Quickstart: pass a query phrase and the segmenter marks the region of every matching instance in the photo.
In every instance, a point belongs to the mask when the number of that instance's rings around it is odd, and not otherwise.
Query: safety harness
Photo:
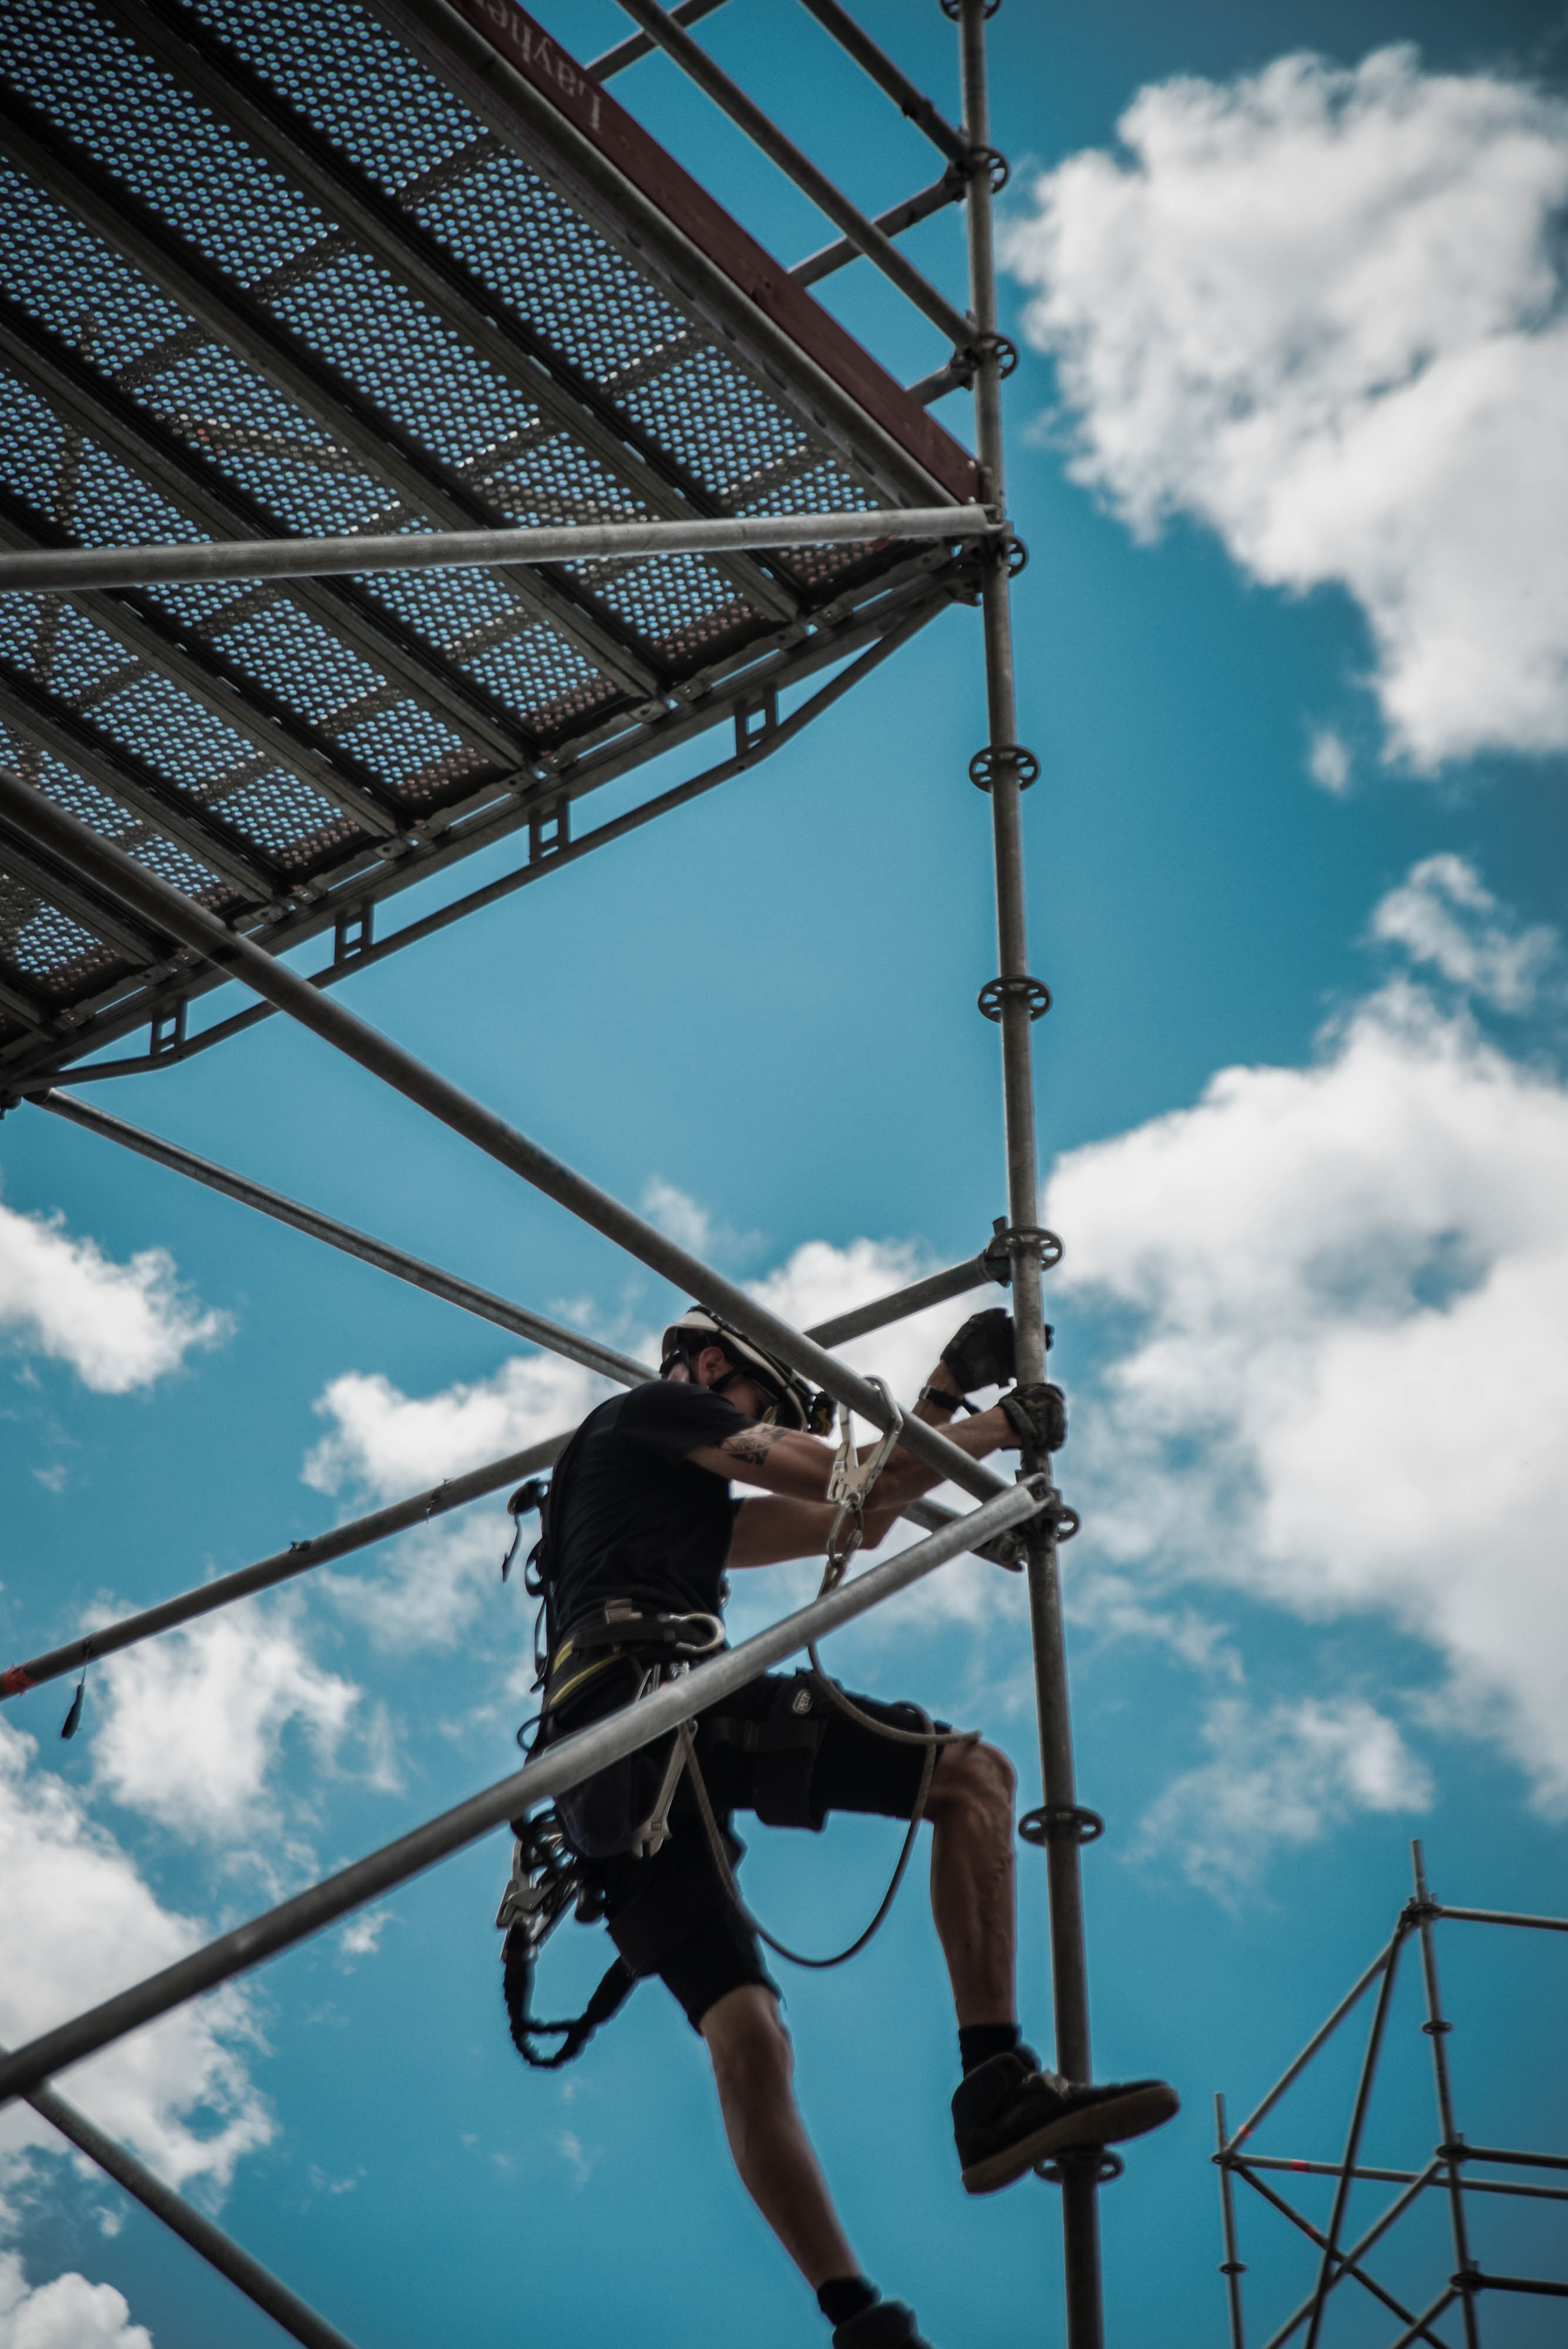
[[[758,1719],[713,1712],[703,1716],[706,1738],[754,1755],[757,1817],[765,1825],[815,1826],[809,1790],[829,1703],[876,1735],[925,1749],[920,1784],[893,1875],[870,1922],[846,1949],[821,1958],[795,1951],[768,1931],[742,1899],[733,1869],[742,1849],[714,1813],[691,1722],[679,1723],[649,1802],[647,1750],[599,1772],[538,1816],[515,1821],[512,1875],[495,1920],[503,1932],[504,1992],[514,2043],[530,2066],[553,2070],[575,2059],[596,2031],[711,1909],[726,1901],[769,1948],[791,1963],[818,1971],[845,1963],[867,1946],[888,1915],[906,1873],[941,1746],[973,1742],[980,1733],[938,1731],[919,1705],[905,1705],[915,1725],[903,1730],[862,1712],[827,1674],[812,1642],[809,1670],[779,1683],[767,1716]],[[550,1521],[571,1476],[576,1437],[558,1459],[550,1487],[523,1486],[507,1502],[517,1529],[502,1568],[504,1578],[520,1543],[520,1516],[537,1506],[542,1530],[524,1567],[524,1588],[543,1600],[535,1647],[542,1709],[533,1727],[535,1744],[556,1715],[613,1669],[625,1673],[633,1704],[724,1645],[723,1626],[712,1614],[659,1614],[615,1599],[573,1622],[558,1640],[551,1615]],[[545,2021],[532,2014],[532,1992],[539,1951],[569,1908],[584,1922],[607,1921],[618,1953],[581,2014],[568,2021]],[[867,1500],[903,1430],[903,1414],[883,1381],[874,1381],[888,1405],[891,1424],[865,1461],[857,1459],[847,1407],[838,1405],[838,1440],[826,1497],[837,1506],[818,1597],[836,1588],[861,1542]],[[683,1776],[689,1777],[713,1871],[691,1862],[661,1874],[609,1921],[593,1873],[596,1859],[649,1857],[670,1842],[669,1812]],[[536,2043],[550,2037],[560,2044],[547,2054]]]

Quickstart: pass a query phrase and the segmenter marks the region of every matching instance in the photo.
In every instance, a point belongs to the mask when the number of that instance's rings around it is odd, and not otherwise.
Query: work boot
[[[1049,2155],[1132,2138],[1168,2121],[1179,2109],[1176,2091],[1158,2079],[1079,2086],[1041,2068],[1033,2050],[1023,2046],[990,2057],[964,2078],[951,2099],[955,2136],[965,2191],[976,2195],[1000,2190]]]
[[[917,2331],[914,2313],[904,2303],[879,2300],[834,2329],[831,2349],[931,2349]]]

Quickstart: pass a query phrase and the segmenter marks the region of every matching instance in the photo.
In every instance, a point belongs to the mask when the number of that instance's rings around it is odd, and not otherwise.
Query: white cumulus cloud
[[[40,2286],[29,2287],[20,2261],[14,2253],[0,2253],[0,2349],[152,2349],[152,2337],[144,2326],[131,2322],[129,2306],[122,2294],[109,2284],[92,2284],[78,2272],[67,2272]]]
[[[118,1842],[89,1819],[74,1790],[37,1765],[35,1742],[0,1721],[0,2042],[12,2048],[182,1957],[210,1937],[199,1921],[164,1909]],[[249,2031],[245,1993],[231,1985],[113,2044],[72,2070],[60,2084],[70,2097],[176,2187],[202,2178],[222,2188],[244,2153],[269,2141],[273,2124],[237,2051]],[[52,2130],[18,2103],[0,2116],[0,2162],[13,2160],[25,2147],[59,2144]]]
[[[1558,230],[1568,187],[1568,105],[1501,74],[1425,74],[1414,48],[1398,45],[1345,70],[1311,55],[1291,55],[1227,86],[1188,77],[1142,89],[1118,125],[1121,152],[1081,152],[1038,179],[1004,245],[1012,271],[1033,289],[1026,334],[1057,360],[1063,405],[1075,421],[1075,471],[1146,537],[1178,512],[1209,524],[1254,578],[1295,591],[1337,583],[1364,608],[1376,649],[1376,689],[1393,751],[1423,770],[1488,749],[1542,752],[1568,746],[1568,350]],[[1332,789],[1343,788],[1342,763],[1329,755],[1314,768]]]
[[[1149,1594],[1197,1580],[1232,1585],[1311,1620],[1378,1617],[1430,1645],[1447,1667],[1439,1710],[1449,1723],[1494,1739],[1516,1759],[1549,1814],[1568,1815],[1568,1588],[1562,1527],[1568,1519],[1568,1088],[1549,1071],[1511,1058],[1406,978],[1361,1003],[1307,1068],[1231,1068],[1215,1075],[1198,1105],[1065,1156],[1050,1183],[1044,1218],[1070,1237],[1058,1283],[1084,1305],[1112,1308],[1112,1351],[1075,1423],[1072,1470],[1088,1502],[1085,1544]],[[1506,922],[1483,893],[1468,909],[1481,936]],[[1441,903],[1459,920],[1467,891],[1455,885]],[[1407,887],[1430,891],[1431,868],[1417,867]]]
[[[567,1431],[615,1388],[576,1363],[547,1354],[512,1357],[488,1380],[459,1382],[426,1396],[408,1396],[381,1373],[346,1372],[330,1381],[315,1406],[328,1429],[305,1462],[304,1478],[319,1491],[345,1495],[358,1507],[391,1501]],[[450,1644],[493,1597],[510,1527],[497,1498],[432,1521],[403,1537],[372,1569],[355,1576],[320,1572],[313,1578],[387,1647]]]
[[[231,1843],[276,1825],[279,1814],[271,1778],[291,1727],[305,1733],[317,1770],[332,1769],[361,1696],[358,1687],[314,1663],[287,1612],[244,1603],[109,1658],[92,1677],[94,1783],[113,1799],[180,1833]]]
[[[1557,935],[1545,925],[1523,928],[1511,921],[1469,864],[1456,855],[1443,853],[1416,864],[1403,885],[1387,894],[1375,910],[1371,926],[1376,939],[1400,947],[1415,964],[1431,966],[1444,978],[1501,1010],[1518,1014],[1532,1005],[1542,976],[1558,957]]]
[[[1192,1880],[1221,1894],[1237,1889],[1277,1844],[1314,1842],[1354,1812],[1394,1813],[1426,1808],[1431,1798],[1430,1777],[1407,1747],[1397,1724],[1363,1698],[1340,1697],[1252,1708],[1242,1698],[1222,1698],[1211,1707],[1203,1733],[1213,1759],[1173,1780],[1141,1823],[1141,1852],[1173,1857]]]
[[[226,1315],[199,1306],[184,1293],[171,1256],[161,1247],[139,1251],[122,1265],[108,1257],[90,1237],[77,1238],[67,1232],[60,1216],[23,1214],[0,1205],[0,1330],[16,1347],[67,1362],[90,1390],[116,1395],[146,1386],[179,1366],[191,1349],[216,1344],[230,1330]]]

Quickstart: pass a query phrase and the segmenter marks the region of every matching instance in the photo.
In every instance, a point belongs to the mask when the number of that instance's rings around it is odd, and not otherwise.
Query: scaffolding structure
[[[0,500],[0,1107],[40,1106],[626,1384],[648,1368],[78,1101],[74,1087],[179,1063],[276,1012],[296,1021],[882,1429],[889,1407],[833,1350],[870,1329],[991,1280],[1011,1288],[1021,1385],[1044,1379],[1042,1278],[1061,1247],[1040,1226],[1030,1029],[1051,998],[1028,968],[1020,802],[1039,762],[1017,740],[1008,583],[1025,556],[1006,519],[1000,384],[1017,357],[997,329],[991,205],[1007,166],[988,140],[985,25],[1000,0],[940,0],[957,28],[961,120],[951,124],[836,0],[801,3],[940,156],[940,177],[872,221],[716,65],[689,29],[721,0],[619,0],[637,31],[585,66],[509,0],[333,0],[306,13],[262,0],[13,0],[0,26],[0,407],[9,454]],[[762,761],[955,602],[981,608],[989,728],[968,774],[990,802],[999,966],[978,1007],[1000,1030],[1008,1213],[976,1257],[877,1305],[802,1333],[368,1024],[337,999],[342,980]],[[961,1514],[920,1503],[917,1545],[381,1849],[0,2060],[0,2100],[23,2095],[302,2342],[345,2349],[345,2337],[67,2105],[48,2083],[58,2070],[310,1935],[622,1755],[967,1550],[1023,1569],[1029,1599],[1044,1797],[1020,1831],[1045,1852],[1057,2069],[1092,2078],[1079,1847],[1101,1829],[1075,1789],[1057,1552],[1077,1524],[1036,1449],[1010,1485],[914,1420],[901,1440],[975,1504]],[[658,47],[816,204],[838,235],[790,269],[773,259],[618,105],[607,85]],[[9,1669],[0,1699],[511,1483],[555,1456],[565,1434]],[[813,299],[809,286],[857,258],[880,270],[941,342],[927,376],[898,384]],[[1059,2158],[1068,2349],[1100,2349],[1096,2187],[1121,2166],[1098,2151]],[[584,832],[588,795],[722,726],[734,749],[696,775]],[[958,310],[906,257],[899,234],[950,203],[965,208],[969,305]],[[515,869],[382,935],[379,912],[405,890],[506,839],[525,850]],[[973,399],[972,452],[935,421],[931,404],[966,387]],[[198,1026],[205,998],[238,979],[254,1002]],[[331,957],[306,977],[280,957],[318,936]],[[784,719],[780,695],[831,673]],[[103,1056],[144,1028],[145,1049]]]
[[[1350,2281],[1400,2328],[1389,2337],[1388,2349],[1408,2349],[1418,2341],[1431,2349],[1455,2349],[1436,2326],[1457,2305],[1466,2349],[1480,2349],[1480,2299],[1488,2292],[1568,2300],[1568,2282],[1490,2272],[1478,2261],[1467,2196],[1568,2204],[1568,2177],[1558,2186],[1476,2175],[1478,2168],[1568,2174],[1568,2158],[1537,2151],[1469,2144],[1459,2127],[1446,2040],[1454,2026],[1442,2009],[1433,1928],[1440,1921],[1568,1934],[1568,1919],[1442,1905],[1429,1892],[1421,1843],[1413,1843],[1414,1894],[1399,1911],[1390,1939],[1241,2126],[1229,2131],[1223,2095],[1215,2095],[1216,2150],[1231,2349],[1246,2349],[1234,2184],[1240,2180],[1312,2245],[1318,2256],[1313,2289],[1269,2333],[1262,2349],[1282,2349],[1297,2338],[1309,2349],[1332,2337],[1351,2338],[1330,2321],[1345,2305],[1331,2295]],[[1402,1951],[1412,1939],[1418,1944],[1423,1999],[1421,2030],[1428,2041],[1438,2141],[1417,2170],[1368,2165],[1363,2150]],[[1376,1992],[1340,2158],[1329,2161],[1259,2152],[1251,2144],[1257,2131],[1363,2001]],[[1452,2269],[1428,2304],[1417,2312],[1369,2271],[1369,2255],[1434,2193],[1447,2205]],[[1303,2176],[1334,2180],[1326,2227],[1321,2227],[1291,2202],[1283,2182]],[[1350,2203],[1358,2184],[1399,2188],[1347,2245]]]

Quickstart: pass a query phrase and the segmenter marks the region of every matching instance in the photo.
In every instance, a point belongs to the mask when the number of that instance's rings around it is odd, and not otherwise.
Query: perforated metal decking
[[[327,0],[306,10],[244,0],[12,0],[0,16],[0,543],[10,549],[930,507],[978,495],[974,461],[525,15],[473,0]],[[539,862],[567,846],[574,800],[692,734],[733,719],[739,758],[767,749],[780,689],[976,592],[963,559],[941,543],[905,543],[0,597],[0,758],[168,881],[275,947],[335,927],[339,959],[364,954],[375,902],[513,831]],[[39,1080],[147,1022],[147,1061],[182,1054],[186,1004],[217,981],[19,842],[0,839],[0,1071],[8,1089]]]

